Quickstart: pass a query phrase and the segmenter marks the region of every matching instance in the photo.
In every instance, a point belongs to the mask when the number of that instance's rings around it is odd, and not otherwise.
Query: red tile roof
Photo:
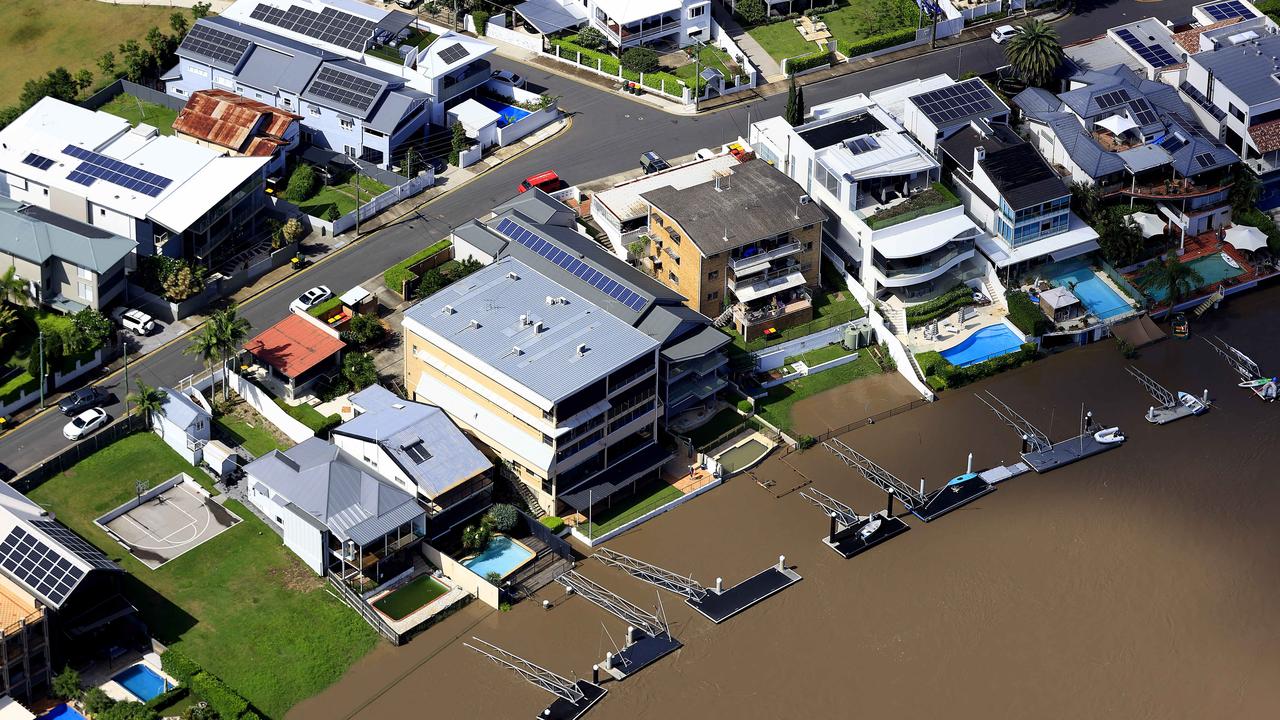
[[[310,319],[291,312],[287,317],[268,328],[245,344],[244,348],[261,361],[271,366],[289,378],[295,378],[342,350],[345,346],[344,342]]]
[[[1232,18],[1174,34],[1173,38],[1176,43],[1182,47],[1190,54],[1194,54],[1200,52],[1200,37],[1202,33],[1239,22],[1241,18]]]
[[[227,91],[214,89],[194,92],[172,126],[176,131],[249,156],[269,156],[288,143],[283,138],[292,124],[301,119],[299,115],[292,114],[258,101],[249,99]]]
[[[1251,138],[1261,153],[1267,153],[1280,149],[1280,118],[1255,125],[1249,127],[1248,131]]]

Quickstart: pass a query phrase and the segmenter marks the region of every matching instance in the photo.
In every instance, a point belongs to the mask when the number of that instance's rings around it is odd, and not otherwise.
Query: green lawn
[[[123,93],[101,107],[100,110],[125,119],[135,126],[141,123],[145,123],[154,126],[163,135],[174,135],[173,124],[176,119],[178,112],[160,104],[143,101],[130,94]]]
[[[423,575],[373,603],[375,607],[394,620],[400,620],[449,591],[446,587],[428,575]]]
[[[842,5],[839,9],[821,16],[842,49],[850,43],[905,28],[917,28],[920,11],[913,0],[859,0]],[[753,28],[747,32],[780,64],[785,58],[809,54],[820,50],[818,43],[805,41],[791,19]]]
[[[310,428],[315,432],[319,432],[328,425],[335,416],[325,416],[310,406],[305,404],[293,406],[288,404],[279,398],[273,398],[276,404],[292,417]]]
[[[0,405],[16,399],[21,395],[36,389],[38,385],[36,378],[24,369],[22,369],[0,385]]]
[[[41,76],[60,65],[65,67],[73,74],[82,69],[90,69],[99,81],[96,59],[107,50],[115,51],[120,43],[132,39],[143,43],[147,30],[153,25],[170,34],[168,19],[171,13],[180,10],[189,16],[189,11],[157,3],[150,5],[119,5],[91,0],[3,0],[0,4],[0,44],[6,49],[0,60],[0,106],[15,104],[25,81]]]
[[[865,316],[865,311],[850,292],[846,289],[842,291],[814,291],[814,319],[806,324],[782,330],[768,338],[758,338],[748,343],[730,327],[725,330],[733,337],[733,344],[741,351],[753,352],[784,341],[801,337]],[[836,299],[837,292],[843,292],[844,298]]]
[[[805,41],[790,19],[753,28],[747,32],[755,40],[780,64],[784,59],[812,53],[820,49],[817,43]]]
[[[374,197],[388,190],[390,187],[362,174],[348,179],[341,184],[322,186],[312,196],[297,205],[303,212],[315,217],[323,217],[329,206],[336,206],[340,217],[356,209],[356,184],[355,177],[359,178],[360,205],[364,204]]]
[[[59,519],[102,549],[128,571],[123,587],[156,639],[188,655],[246,697],[268,717],[281,718],[292,705],[323,690],[375,646],[377,635],[358,615],[327,592],[321,580],[282,545],[279,536],[234,500],[225,505],[245,521],[156,570],[149,570],[91,523],[93,518],[133,497],[135,479],[157,484],[178,473],[201,474],[181,460],[154,433],[136,434],[106,447],[28,493],[32,499],[56,512]]]
[[[803,399],[863,377],[878,374],[882,371],[870,353],[865,351],[859,354],[858,359],[843,365],[812,375],[800,378],[771,389],[766,397],[757,401],[757,412],[765,420],[784,431],[789,432],[792,426],[791,412],[794,405]]]
[[[232,443],[239,445],[256,457],[260,457],[275,449],[286,450],[289,446],[279,442],[271,432],[262,425],[252,425],[241,418],[230,415],[223,415],[215,420],[215,424],[228,435]]]
[[[654,480],[638,486],[636,494],[619,498],[615,497],[612,507],[606,509],[596,508],[591,514],[591,521],[578,531],[589,530],[590,537],[595,537],[611,531],[681,496],[681,491],[661,480]]]
[[[672,73],[690,85],[694,84],[695,71],[700,72],[708,67],[713,67],[722,73],[726,82],[732,81],[736,74],[729,69],[728,65],[732,60],[726,51],[716,46],[704,46],[699,52],[700,63],[691,62],[674,70]]]
[[[723,435],[736,427],[742,427],[747,420],[733,408],[725,408],[720,411],[705,424],[691,431],[688,436],[696,448],[705,449],[707,444]]]

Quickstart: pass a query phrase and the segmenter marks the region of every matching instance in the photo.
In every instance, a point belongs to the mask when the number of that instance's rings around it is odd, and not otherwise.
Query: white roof
[[[830,171],[838,175],[848,175],[855,180],[878,177],[899,175],[930,170],[939,164],[903,132],[881,131],[870,136],[879,147],[862,153],[853,153],[844,143],[820,150],[817,155],[818,160]]]
[[[473,99],[469,99],[447,110],[448,114],[460,122],[465,128],[475,131],[496,123],[501,119],[501,115]]]
[[[681,0],[596,0],[595,4],[597,8],[601,9],[615,22],[626,24],[667,12],[680,10],[682,6]]]
[[[1050,256],[1056,261],[1098,249],[1097,232],[1078,218],[1075,214],[1071,212],[1069,226],[1066,232],[1019,246],[1011,249],[1004,243],[1003,239],[983,234],[978,237],[977,244],[980,250],[1000,268],[1045,256]]]
[[[870,95],[871,99],[900,121],[903,117],[905,105],[908,98],[935,90],[954,85],[955,81],[948,74],[940,74],[929,78],[915,79],[896,85],[874,91]]]
[[[697,160],[621,183],[613,188],[595,194],[592,201],[593,207],[599,202],[622,221],[646,215],[649,205],[641,196],[645,192],[668,186],[680,191],[713,180],[717,171],[723,171],[738,165],[738,160],[728,153],[703,160]]]
[[[148,135],[144,128],[132,129],[127,121],[103,112],[96,112],[52,98],[46,97],[0,132],[0,170],[58,189],[135,218],[152,220],[179,233],[219,202],[233,189],[264,167],[271,158],[224,158],[222,153],[173,136]],[[155,197],[100,179],[86,186],[67,179],[82,161],[63,152],[69,145],[79,147],[169,179],[171,183]],[[55,162],[44,170],[21,162],[31,152]]]
[[[34,720],[36,715],[6,694],[5,696],[0,697],[0,720]]]
[[[422,50],[418,58],[418,71],[428,77],[439,77],[455,69],[494,52],[495,46],[476,38],[447,31]],[[451,62],[443,60],[440,56],[441,51],[459,44],[468,52]]]
[[[741,301],[748,302],[789,289],[805,285],[805,279],[802,273],[797,270],[767,281],[761,281],[749,284],[739,283],[734,291],[734,295]]]
[[[876,234],[873,244],[877,252],[889,259],[895,259],[915,257],[932,251],[941,247],[962,234],[978,228],[962,211],[923,226],[909,228],[906,232],[884,235],[890,228]]]
[[[348,305],[355,305],[361,303],[373,294],[362,286],[357,285],[344,292],[340,297],[341,302]]]
[[[1079,304],[1079,300],[1069,289],[1062,287],[1054,287],[1041,293],[1040,297],[1042,301],[1047,303],[1051,308],[1056,309],[1067,307],[1074,304]]]

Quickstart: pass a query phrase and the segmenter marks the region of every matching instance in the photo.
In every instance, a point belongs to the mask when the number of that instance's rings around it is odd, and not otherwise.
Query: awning
[[[543,34],[549,34],[584,23],[587,19],[585,10],[575,2],[561,3],[556,0],[528,0],[515,6],[514,10],[539,32]]]
[[[802,273],[796,270],[774,278],[751,283],[739,283],[731,290],[740,302],[748,302],[789,289],[805,285],[806,281]]]
[[[1151,213],[1141,212],[1135,212],[1126,217],[1140,228],[1145,239],[1166,233],[1166,221],[1159,216]]]
[[[1050,254],[1052,261],[1057,262],[1100,249],[1100,244],[1095,240],[1091,240]]]
[[[1265,233],[1256,227],[1244,225],[1236,225],[1226,230],[1224,240],[1240,251],[1255,251],[1267,247],[1268,239]]]
[[[1165,334],[1147,315],[1143,315],[1112,325],[1111,330],[1114,336],[1127,342],[1135,348],[1142,347],[1166,338]]]
[[[642,480],[642,476],[659,468],[674,456],[673,452],[655,443],[644,448],[603,471],[567,490],[557,488],[559,499],[574,509],[585,514],[592,505],[601,503],[619,491],[625,489]]]
[[[1138,124],[1126,116],[1115,114],[1096,122],[1097,125],[1109,131],[1114,135],[1118,136],[1129,130],[1139,127]]]

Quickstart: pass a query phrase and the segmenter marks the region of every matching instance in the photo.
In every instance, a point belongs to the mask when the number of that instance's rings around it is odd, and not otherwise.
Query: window
[[[1242,122],[1246,121],[1246,114],[1232,103],[1228,103],[1228,110],[1233,117]]]
[[[709,280],[714,280],[718,279],[719,274],[719,270],[713,270],[708,273],[707,278]]]
[[[677,285],[679,284],[679,279],[677,275],[673,272],[668,271],[668,275],[669,281]]]
[[[80,267],[77,266],[77,274],[78,278],[83,279],[91,279],[95,276],[91,271],[86,268]]]
[[[343,130],[347,130],[349,131],[354,129],[354,120],[350,118],[339,118],[340,126]]]
[[[840,179],[833,173],[828,170],[822,163],[817,163],[815,171],[819,183],[835,198],[839,198]]]
[[[541,488],[543,492],[549,495],[553,494],[553,481],[549,478],[543,478],[541,482]]]
[[[103,208],[99,208],[99,212],[100,216],[105,216],[105,209]]]
[[[78,282],[78,293],[80,298],[86,300],[93,300],[92,288],[91,284],[83,282]]]
[[[707,293],[706,299],[709,301],[716,301],[719,297],[719,291],[714,291]]]
[[[345,144],[344,149],[344,154],[354,159],[357,155],[356,149],[353,147]]]
[[[542,441],[544,445],[553,446],[553,438],[543,432],[542,437]]]
[[[703,16],[705,14],[707,7],[706,5],[699,5],[689,9],[688,17],[691,19]]]
[[[431,456],[423,441],[419,439],[407,445],[402,448],[408,457],[416,464],[421,464],[426,462]]]

